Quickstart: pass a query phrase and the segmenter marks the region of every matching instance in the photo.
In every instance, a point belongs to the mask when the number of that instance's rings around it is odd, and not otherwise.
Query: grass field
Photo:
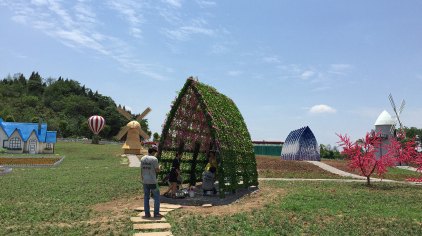
[[[33,234],[44,235],[84,235],[98,233],[102,235],[107,233],[120,234],[130,232],[132,227],[127,217],[121,219],[113,217],[106,212],[98,213],[91,208],[96,204],[111,201],[117,198],[123,198],[141,194],[138,179],[139,170],[131,168],[120,164],[120,159],[116,156],[121,153],[120,145],[98,145],[71,143],[58,143],[56,147],[56,153],[65,156],[64,161],[56,168],[14,168],[12,173],[0,177],[0,235],[29,235]],[[105,217],[107,220],[98,220]]]
[[[399,185],[378,183],[371,188],[366,187],[360,183],[304,182],[273,182],[261,183],[261,188],[270,188],[274,191],[284,189],[287,193],[270,200],[262,207],[253,209],[249,212],[237,212],[215,215],[194,214],[184,210],[173,212],[165,218],[172,222],[172,230],[175,235],[316,235],[422,235],[422,190],[420,186]]]
[[[185,209],[174,211],[166,217],[171,224],[174,235],[295,235],[299,234],[316,235],[422,235],[422,186],[401,185],[382,183],[375,183],[369,189],[364,183],[292,182],[260,182],[261,198],[251,198],[226,207],[223,212],[217,207],[210,208],[215,212],[209,215],[202,212],[192,213]],[[142,192],[139,181],[139,169],[127,167],[119,156],[121,150],[119,145],[97,145],[74,143],[57,143],[56,154],[66,157],[59,166],[52,168],[14,168],[12,173],[0,177],[0,235],[132,235],[134,232],[129,218],[134,214],[132,205],[142,205]],[[279,165],[280,171],[274,172],[274,168],[268,172],[283,178],[331,178],[325,173],[313,167],[290,164]],[[273,166],[271,160],[256,158],[261,169],[266,165]],[[249,211],[243,211],[241,207],[247,207]],[[294,174],[288,173],[294,170]]]

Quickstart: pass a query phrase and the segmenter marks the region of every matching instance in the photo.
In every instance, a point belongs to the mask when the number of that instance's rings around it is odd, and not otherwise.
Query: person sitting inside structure
[[[202,185],[203,193],[204,195],[208,195],[209,191],[212,191],[214,195],[215,193],[216,195],[217,191],[214,185],[215,179],[215,177],[216,167],[212,166],[209,169],[209,170],[203,172],[203,180]]]
[[[215,150],[211,150],[210,149],[209,154],[208,162],[205,168],[205,171],[207,171],[211,168],[209,167],[213,167],[217,168],[217,167],[216,151]]]
[[[178,185],[182,183],[180,167],[181,158],[182,154],[178,152],[173,160],[171,170],[169,174],[169,186],[168,190],[164,193],[164,196],[176,198],[176,193],[178,189]]]

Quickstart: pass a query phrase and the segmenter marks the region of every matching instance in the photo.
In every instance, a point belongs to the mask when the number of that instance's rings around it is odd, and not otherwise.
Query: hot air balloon
[[[92,116],[88,119],[88,124],[90,129],[94,134],[92,141],[93,144],[98,144],[99,142],[98,133],[104,128],[105,124],[105,120],[103,117],[96,115]]]

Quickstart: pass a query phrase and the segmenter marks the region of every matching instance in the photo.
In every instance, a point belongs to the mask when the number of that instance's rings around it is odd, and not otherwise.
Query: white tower
[[[389,139],[393,137],[394,137],[395,129],[395,125],[396,123],[394,118],[385,110],[379,115],[375,123],[375,131],[376,133],[380,133],[381,139],[381,146],[377,154],[377,158],[381,157],[381,156],[386,154],[387,150],[387,147],[390,143]]]

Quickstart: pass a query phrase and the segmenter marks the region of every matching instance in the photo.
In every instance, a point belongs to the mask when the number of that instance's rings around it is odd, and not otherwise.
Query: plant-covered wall
[[[231,192],[237,189],[259,184],[257,178],[256,162],[250,135],[242,116],[235,104],[231,99],[220,93],[214,88],[189,78],[173,103],[172,108],[165,122],[160,141],[160,149],[158,157],[163,169],[161,177],[170,171],[172,161],[177,151],[182,151],[183,155],[181,164],[182,176],[192,184],[201,180],[202,173],[208,161],[209,150],[217,150],[217,176],[219,183],[219,190],[222,197],[227,192]]]

